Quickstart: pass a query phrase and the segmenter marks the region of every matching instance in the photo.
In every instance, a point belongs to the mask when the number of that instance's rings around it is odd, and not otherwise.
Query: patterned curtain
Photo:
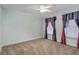
[[[79,11],[78,11],[74,13],[74,17],[78,28],[79,30]],[[78,31],[78,35],[77,44],[78,49],[79,47],[79,33]]]
[[[47,18],[45,21],[45,25],[46,23],[45,28],[45,39],[48,39],[47,29],[49,21],[50,23],[51,21],[51,24],[53,28],[52,40],[53,38],[55,42],[56,40],[57,42],[56,37],[56,32],[55,23],[56,17],[50,17],[52,18]]]
[[[47,32],[48,20],[47,18],[45,21],[45,39],[48,39]]]
[[[74,20],[74,18],[78,28],[79,28],[79,11],[76,12],[74,12],[62,15],[63,27],[61,39],[61,42],[62,44],[66,44],[66,38],[65,29],[67,25],[65,24],[69,22],[69,20]],[[78,30],[78,35],[77,46],[79,49],[79,32]]]
[[[55,25],[56,17],[52,17],[54,18],[51,18],[51,23],[53,28],[54,28],[52,36],[52,39],[54,39],[54,41],[57,41],[56,36],[56,29]]]
[[[72,19],[73,19],[73,13],[68,13],[70,14],[66,14],[62,15],[63,28],[62,31],[61,42],[62,44],[66,44],[66,39],[65,28],[67,27],[67,23],[69,23],[69,20]]]
[[[66,23],[67,19],[66,15],[62,15],[62,17],[63,27],[62,31],[61,42],[62,44],[66,44],[66,40],[65,33],[65,29],[64,28],[66,27]]]
[[[56,26],[55,25],[56,17],[54,17],[54,27],[53,25],[54,29],[54,32],[53,30],[54,36],[53,34],[54,38],[54,41],[57,41],[56,36]]]

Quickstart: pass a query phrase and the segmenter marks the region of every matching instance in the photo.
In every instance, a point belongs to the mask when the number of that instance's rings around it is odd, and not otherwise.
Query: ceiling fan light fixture
[[[52,6],[48,5],[49,6],[40,5],[40,12],[51,12],[50,8],[52,8]]]
[[[52,9],[56,6],[54,5],[40,5],[38,9],[35,9],[42,13],[45,12],[52,12]]]
[[[45,9],[40,9],[40,12],[47,12],[49,10]]]

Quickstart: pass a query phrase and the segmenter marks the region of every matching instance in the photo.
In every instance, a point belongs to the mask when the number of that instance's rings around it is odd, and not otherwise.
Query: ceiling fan
[[[52,9],[56,6],[54,5],[40,5],[38,9],[35,10],[37,10],[41,12],[41,13],[46,12],[52,12]]]

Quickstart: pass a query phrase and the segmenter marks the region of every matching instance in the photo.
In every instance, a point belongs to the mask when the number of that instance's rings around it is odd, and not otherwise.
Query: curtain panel
[[[55,25],[56,17],[49,17],[51,18],[46,18],[45,21],[45,39],[48,39],[48,35],[47,30],[48,24],[50,21],[53,29],[52,39],[54,39],[54,41],[58,41],[56,39],[56,30]]]
[[[78,49],[79,47],[79,11],[75,12],[74,12],[62,15],[63,28],[62,30],[61,41],[62,44],[66,44],[66,39],[65,28],[66,28],[68,23],[69,23],[70,20],[75,20],[76,24],[78,28],[78,32],[77,45]]]

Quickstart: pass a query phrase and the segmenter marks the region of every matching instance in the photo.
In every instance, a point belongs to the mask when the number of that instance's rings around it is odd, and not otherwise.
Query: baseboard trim
[[[0,46],[0,54],[2,49]]]
[[[14,42],[12,42],[7,44],[3,44],[2,47],[7,46],[13,45],[21,43],[28,41],[39,39],[43,39],[41,38],[31,38],[33,39],[25,40]]]

